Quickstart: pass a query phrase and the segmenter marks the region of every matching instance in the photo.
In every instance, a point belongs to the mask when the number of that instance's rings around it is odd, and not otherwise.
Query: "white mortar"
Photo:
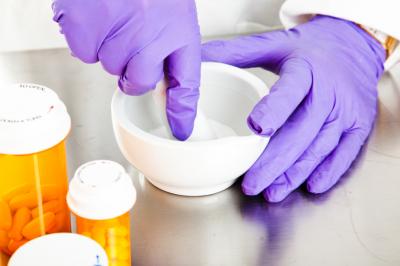
[[[152,94],[136,97],[128,96],[117,90],[112,100],[112,116],[115,135],[119,146],[126,159],[136,167],[153,184],[161,189],[175,194],[193,196],[212,194],[223,190],[232,185],[238,177],[245,173],[261,154],[270,140],[253,134],[247,126],[246,120],[253,107],[267,92],[266,86],[259,78],[244,70],[234,67],[218,63],[202,63],[201,94],[199,104],[199,108],[204,111],[204,115],[212,120],[210,126],[220,128],[226,134],[218,135],[215,139],[184,142],[163,137],[168,133],[166,129],[158,107],[154,102]]]

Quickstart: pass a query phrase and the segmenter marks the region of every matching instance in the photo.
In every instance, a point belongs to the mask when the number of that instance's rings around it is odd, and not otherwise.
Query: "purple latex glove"
[[[122,91],[130,95],[141,95],[154,88],[159,80],[165,75],[169,81],[169,87],[167,91],[167,98],[166,111],[171,130],[176,138],[183,140],[187,139],[191,134],[196,113],[199,94],[200,67],[201,59],[200,36],[194,0],[55,0],[53,4],[54,20],[61,26],[61,31],[65,36],[73,55],[87,63],[101,62],[106,71],[112,74],[120,76],[118,84]]]
[[[385,52],[382,46],[355,24],[344,20],[325,16],[318,16],[307,23],[298,26],[288,31],[276,31],[252,36],[242,37],[229,41],[212,41],[202,47],[202,56],[204,61],[218,61],[241,67],[261,67],[279,74],[280,78],[271,89],[270,94],[262,99],[254,108],[248,119],[248,125],[257,135],[272,136],[269,144],[261,156],[245,175],[242,185],[243,192],[248,195],[255,195],[263,192],[264,197],[271,202],[277,202],[282,200],[302,184],[306,182],[308,191],[312,193],[323,193],[332,187],[346,171],[356,157],[367,138],[373,125],[377,108],[377,83],[383,72],[383,65],[385,58]]]

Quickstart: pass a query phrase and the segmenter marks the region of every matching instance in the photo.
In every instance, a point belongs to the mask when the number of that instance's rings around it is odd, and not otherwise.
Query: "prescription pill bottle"
[[[97,243],[91,239],[77,234],[69,233],[56,233],[43,236],[30,241],[15,252],[9,261],[8,266],[80,266],[108,266],[107,256],[103,248]]]
[[[134,187],[130,178],[122,166],[117,163],[110,161],[100,160],[90,162],[83,165],[78,169],[70,183],[69,190],[67,197],[67,202],[70,209],[76,217],[76,227],[78,234],[84,235],[98,242],[105,250],[107,254],[110,266],[131,266],[130,229],[130,212],[136,200],[136,192]]]
[[[66,201],[66,197],[68,182],[66,164],[65,140],[71,128],[71,121],[65,106],[53,91],[43,86],[32,84],[16,84],[0,88],[0,249],[3,254],[11,255],[22,245],[32,239],[49,233],[70,231],[70,216]]]

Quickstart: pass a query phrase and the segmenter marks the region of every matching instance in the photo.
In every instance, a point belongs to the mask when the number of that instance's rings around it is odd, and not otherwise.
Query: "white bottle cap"
[[[31,240],[19,248],[10,259],[8,266],[29,266],[33,265],[48,266],[68,266],[77,265],[98,266],[108,266],[108,261],[107,256],[103,248],[95,241],[87,237],[81,235],[69,233],[54,233]]]
[[[115,218],[129,211],[133,206],[136,200],[136,191],[130,178],[122,166],[115,162],[103,160],[99,160],[86,163],[79,167],[69,185],[69,191],[67,195],[67,203],[72,212],[81,217],[94,220],[101,220]]]
[[[15,155],[30,154],[45,150],[51,148],[65,139],[69,132],[71,127],[71,120],[63,103],[58,97],[57,94],[50,89],[40,85],[20,83],[0,88],[0,154],[11,154]]]

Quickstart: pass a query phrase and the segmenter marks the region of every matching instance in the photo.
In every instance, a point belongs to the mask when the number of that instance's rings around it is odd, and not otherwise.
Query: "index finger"
[[[310,67],[308,63],[302,59],[295,58],[286,60],[283,64],[280,71],[280,78],[272,87],[269,94],[260,100],[256,105],[248,118],[248,125],[257,135],[270,136],[276,132],[285,122],[303,100],[310,90],[312,83],[312,76]]]
[[[166,94],[166,111],[169,124],[172,132],[177,139],[182,140],[186,140],[191,134],[193,130],[195,117],[197,112],[197,106],[199,98],[200,74],[201,57],[200,40],[197,40],[184,47],[177,50],[167,57],[166,62],[165,71],[169,84]]]

